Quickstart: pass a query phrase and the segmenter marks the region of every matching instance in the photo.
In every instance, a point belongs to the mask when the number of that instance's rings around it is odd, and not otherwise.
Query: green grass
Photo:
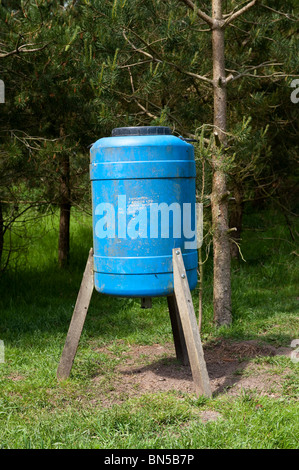
[[[0,447],[5,448],[83,448],[128,449],[147,448],[151,449],[238,448],[298,448],[298,365],[284,357],[264,357],[252,359],[252,363],[262,367],[271,366],[272,374],[283,374],[282,392],[277,396],[262,396],[249,390],[232,397],[225,393],[206,399],[178,392],[157,392],[129,398],[123,395],[121,402],[110,406],[103,405],[102,398],[107,398],[115,376],[115,369],[132,344],[164,344],[173,340],[167,308],[166,299],[153,299],[153,309],[141,311],[139,299],[120,299],[94,294],[91,303],[70,379],[59,384],[56,379],[56,372],[92,239],[90,219],[76,212],[72,219],[71,262],[69,270],[61,271],[56,266],[57,232],[57,218],[44,218],[26,229],[33,237],[27,252],[18,257],[16,267],[9,270],[1,277],[0,308],[0,337],[5,343],[5,362],[0,364]],[[246,262],[234,263],[232,269],[233,309],[233,325],[217,329],[213,323],[212,300],[212,272],[211,259],[204,267],[204,315],[202,329],[202,341],[207,344],[222,338],[233,340],[259,339],[275,346],[289,346],[292,339],[299,338],[298,293],[299,267],[290,238],[279,213],[273,212],[270,217],[265,213],[248,215],[244,224],[262,231],[244,230],[242,250]],[[219,419],[203,424],[200,418],[202,411],[218,411]],[[97,375],[102,377],[101,387],[94,387],[93,380]],[[197,311],[197,290],[193,294],[194,304]],[[101,353],[97,350],[106,347]]]

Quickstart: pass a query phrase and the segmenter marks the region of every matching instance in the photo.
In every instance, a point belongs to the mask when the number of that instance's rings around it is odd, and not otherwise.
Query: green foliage
[[[69,2],[31,0],[26,3],[1,1],[0,7],[2,51],[8,55],[0,58],[0,76],[6,84],[6,104],[2,106],[1,123],[0,201],[9,201],[15,207],[18,199],[42,206],[60,204],[62,175],[61,164],[67,154],[70,162],[71,205],[90,207],[88,172],[89,159],[88,146],[97,139],[110,134],[113,127],[141,125],[169,125],[175,135],[197,136],[200,141],[196,148],[198,175],[197,187],[200,197],[208,208],[211,185],[211,155],[222,150],[214,146],[213,127],[213,86],[197,76],[212,79],[211,31],[183,2],[155,0],[120,0]],[[268,5],[259,2],[225,29],[227,76],[234,77],[228,83],[228,141],[225,168],[232,197],[237,184],[244,201],[273,199],[291,211],[295,211],[298,175],[294,169],[298,158],[297,134],[298,130],[297,107],[290,99],[290,82],[298,72],[298,42],[296,38],[296,2],[277,0]],[[225,15],[238,9],[238,2],[230,0],[223,5]],[[11,227],[11,208],[6,204],[2,209],[6,226]],[[202,10],[211,15],[211,2],[206,0],[200,3]]]

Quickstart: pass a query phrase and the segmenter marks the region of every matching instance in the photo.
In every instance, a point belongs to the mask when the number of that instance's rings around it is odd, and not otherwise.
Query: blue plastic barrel
[[[194,289],[197,282],[197,256],[195,228],[195,166],[193,146],[180,138],[173,136],[168,127],[141,127],[117,128],[112,131],[112,137],[99,139],[91,148],[90,176],[92,184],[94,261],[94,271],[95,287],[98,292],[116,296],[129,297],[149,297],[164,296],[173,293],[173,276],[172,253],[173,248],[181,248],[190,288]]]

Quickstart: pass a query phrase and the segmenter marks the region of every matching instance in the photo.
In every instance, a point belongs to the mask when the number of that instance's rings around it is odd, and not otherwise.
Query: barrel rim
[[[124,127],[114,128],[112,131],[111,136],[113,137],[134,136],[138,136],[161,135],[172,135],[171,129],[169,127],[165,126],[137,126],[135,127]]]

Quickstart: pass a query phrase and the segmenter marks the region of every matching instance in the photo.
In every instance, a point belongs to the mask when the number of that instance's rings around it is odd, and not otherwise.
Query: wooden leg
[[[63,380],[69,377],[70,373],[78,346],[87,313],[94,287],[93,264],[93,249],[91,249],[88,258],[82,280],[72,318],[67,335],[65,344],[57,371],[57,376],[58,380]]]
[[[209,378],[204,357],[198,326],[196,320],[191,294],[188,282],[182,255],[179,248],[173,250],[174,292],[178,308],[178,311],[181,322],[188,353],[192,374],[197,394],[211,397],[212,395]]]
[[[177,304],[176,299],[174,294],[167,297],[168,306],[170,317],[173,335],[176,354],[177,359],[184,365],[189,365],[189,359],[185,341],[183,332]]]
[[[150,297],[142,297],[141,300],[141,308],[146,309],[151,309],[152,307],[152,298]]]

